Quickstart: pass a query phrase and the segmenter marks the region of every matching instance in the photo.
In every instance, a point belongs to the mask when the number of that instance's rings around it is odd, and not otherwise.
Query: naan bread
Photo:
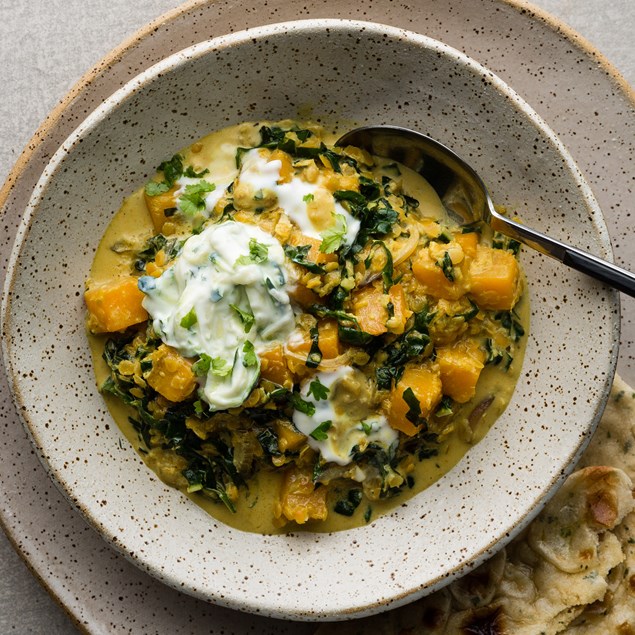
[[[591,635],[600,634],[635,635],[635,504],[632,491],[635,474],[635,392],[617,376],[606,409],[597,432],[580,462],[580,469],[572,474],[525,532],[487,562],[442,590],[409,605],[371,618],[319,626],[315,635],[440,635],[444,634],[531,635]]]

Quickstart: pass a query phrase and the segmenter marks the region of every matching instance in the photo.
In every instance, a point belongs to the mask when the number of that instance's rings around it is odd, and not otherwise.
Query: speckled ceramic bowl
[[[599,420],[614,371],[619,328],[618,294],[526,249],[521,257],[528,276],[532,323],[523,372],[511,404],[486,437],[455,468],[432,487],[367,527],[330,535],[305,533],[269,537],[244,533],[219,524],[181,494],[159,482],[122,438],[96,389],[84,329],[83,287],[99,239],[122,199],[146,181],[162,159],[211,130],[245,120],[278,119],[307,114],[328,122],[390,123],[419,129],[442,141],[470,160],[488,183],[495,200],[514,209],[530,225],[608,259],[611,250],[600,210],[566,150],[528,105],[494,75],[455,50],[423,36],[380,25],[345,21],[307,21],[264,27],[198,44],[161,62],[112,96],[72,134],[50,161],[31,198],[11,257],[3,306],[4,355],[18,407],[45,467],[64,493],[107,540],[138,565],[173,587],[218,604],[267,615],[305,619],[339,619],[370,614],[411,601],[441,586],[485,559],[529,522],[575,461]]]

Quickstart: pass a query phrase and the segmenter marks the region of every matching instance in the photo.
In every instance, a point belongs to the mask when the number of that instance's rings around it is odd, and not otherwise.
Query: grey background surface
[[[12,166],[43,119],[80,77],[112,49],[149,21],[181,4],[176,0],[21,0],[0,0],[0,184],[4,181]],[[583,35],[613,63],[631,85],[635,84],[635,50],[632,44],[632,32],[635,25],[635,0],[534,0],[534,4],[550,12]],[[54,635],[77,632],[70,620],[33,577],[4,535],[0,531],[0,633],[43,633]]]

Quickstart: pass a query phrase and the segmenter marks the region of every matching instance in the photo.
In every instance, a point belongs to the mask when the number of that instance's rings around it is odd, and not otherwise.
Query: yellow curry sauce
[[[126,199],[101,240],[87,285],[88,326],[97,380],[115,420],[148,465],[168,484],[180,489],[219,520],[243,530],[267,533],[295,530],[332,531],[363,525],[430,485],[451,468],[482,437],[509,402],[521,368],[529,313],[517,257],[518,245],[480,225],[460,227],[449,218],[436,194],[420,176],[397,164],[353,148],[332,148],[332,140],[318,126],[284,122],[277,124],[243,124],[213,133],[161,164],[157,178]]]

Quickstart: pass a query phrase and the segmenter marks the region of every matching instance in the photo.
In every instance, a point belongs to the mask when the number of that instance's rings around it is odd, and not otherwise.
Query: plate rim
[[[66,94],[35,132],[13,166],[0,192],[1,217],[5,216],[7,203],[13,190],[19,182],[24,169],[34,157],[50,129],[54,129],[60,120],[62,115],[83,92],[89,89],[96,79],[109,73],[111,65],[124,58],[137,43],[148,37],[156,27],[169,23],[191,10],[214,4],[214,0],[190,0],[182,5],[164,13],[138,30],[86,72]],[[604,55],[573,29],[564,22],[542,9],[522,0],[496,0],[501,4],[509,5],[522,14],[527,14],[528,19],[540,19],[558,36],[566,39],[584,54],[593,58],[624,97],[635,106],[635,91],[624,79],[621,74]],[[29,568],[61,606],[65,609],[80,628],[85,627],[63,602],[52,587],[31,564],[27,554],[23,551],[10,529],[2,510],[0,514],[0,524],[16,550],[22,557]]]

